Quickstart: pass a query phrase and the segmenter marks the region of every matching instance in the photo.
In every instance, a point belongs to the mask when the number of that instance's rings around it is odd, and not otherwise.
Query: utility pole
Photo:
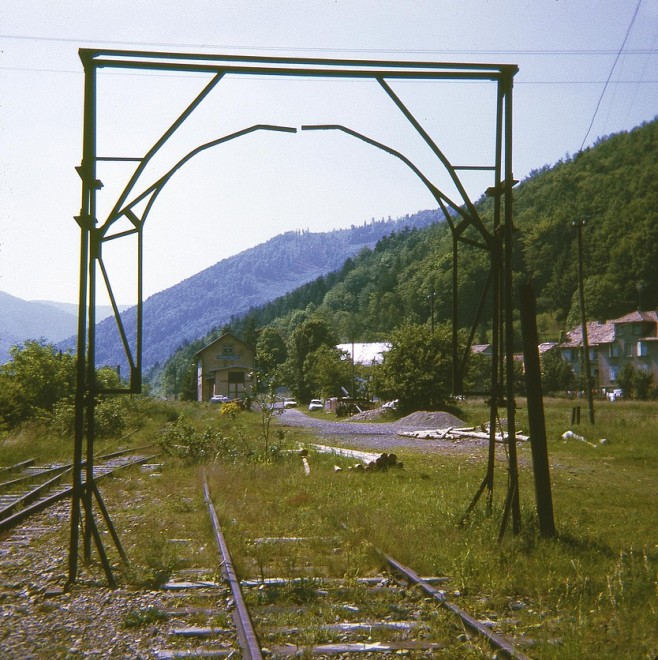
[[[576,227],[577,231],[577,256],[579,304],[581,316],[583,359],[583,363],[585,374],[585,380],[588,400],[589,418],[590,424],[595,425],[595,420],[592,385],[587,326],[584,297],[583,270],[582,227],[587,223],[583,220],[581,221],[573,221],[572,225]]]

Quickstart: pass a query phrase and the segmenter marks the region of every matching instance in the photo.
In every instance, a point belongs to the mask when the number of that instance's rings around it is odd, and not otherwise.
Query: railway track
[[[72,471],[72,464],[35,465],[35,458],[0,469],[0,533],[8,531],[31,516],[53,505],[61,500],[71,496],[73,487],[64,480]],[[94,476],[97,481],[119,469],[147,462],[152,459],[153,455],[134,454],[143,450],[147,447],[136,449],[129,449],[106,454],[95,457]]]
[[[202,488],[220,555],[223,582],[197,578],[188,582],[180,576],[162,587],[180,598],[179,604],[165,613],[176,620],[170,629],[171,645],[158,651],[157,658],[164,659],[186,657],[238,657],[248,659],[298,657],[379,657],[402,654],[408,657],[490,657],[493,648],[499,657],[527,658],[506,639],[450,601],[445,590],[449,578],[437,577],[423,578],[390,556],[382,555],[388,569],[366,578],[336,578],[321,575],[322,568],[301,563],[293,570],[305,545],[313,544],[313,556],[318,557],[319,545],[326,545],[327,557],[340,549],[341,539],[270,538],[253,540],[251,545],[261,557],[239,557],[243,566],[252,562],[261,576],[239,580],[206,482]],[[271,568],[263,566],[262,555],[276,556],[277,566],[288,565],[288,576],[264,578]],[[264,546],[274,547],[271,552],[261,552]]]
[[[358,551],[348,533],[339,529],[334,538],[252,538],[238,558],[243,577],[238,577],[208,486],[204,483],[204,497],[219,554],[217,564],[206,568],[190,564],[167,577],[167,581],[149,592],[117,589],[112,614],[107,609],[109,594],[80,595],[83,608],[93,600],[103,604],[105,622],[118,654],[162,659],[190,657],[274,658],[299,657],[386,657],[399,654],[409,658],[444,657],[467,658],[502,657],[523,658],[527,657],[488,625],[473,618],[457,605],[448,578],[441,576],[423,578],[390,556],[382,555],[386,568],[366,577],[336,578],[331,562],[335,555]],[[125,454],[104,457],[98,475],[151,458]],[[42,466],[41,474],[28,481],[31,487],[50,480],[69,466]],[[14,554],[30,544],[29,536],[39,533],[39,525],[29,520],[24,537],[13,539]],[[29,476],[26,465],[0,474],[3,483]],[[53,630],[73,624],[65,609]],[[168,542],[195,544],[206,539],[172,539]],[[46,598],[40,608],[58,608],[57,601]],[[33,648],[23,636],[26,651]],[[312,555],[314,564],[307,561]]]

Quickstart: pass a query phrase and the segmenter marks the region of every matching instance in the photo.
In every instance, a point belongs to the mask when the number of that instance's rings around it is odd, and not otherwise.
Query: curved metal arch
[[[202,144],[189,151],[158,179],[123,207],[114,211],[99,230],[99,239],[101,243],[137,233],[141,244],[143,227],[157,198],[174,175],[178,171],[193,158],[204,151],[238,138],[260,131],[296,133],[296,128],[286,126],[263,124],[257,124]],[[395,157],[405,164],[417,176],[430,192],[440,207],[455,239],[459,241],[459,235],[446,207],[462,217],[465,225],[473,224],[477,227],[483,226],[477,212],[475,218],[439,189],[407,156],[387,145],[343,125],[332,124],[328,125],[302,125],[301,131],[328,130],[338,130],[379,149]],[[127,335],[112,289],[110,278],[99,250],[98,261],[114,313],[115,319],[125,355],[130,367],[131,375],[141,368],[141,319],[138,323],[136,356],[132,354]],[[147,161],[155,154],[163,142],[159,140],[142,162],[119,198],[125,202],[130,190],[136,185]],[[135,228],[115,234],[107,235],[112,225],[122,217],[128,218]],[[141,246],[138,252],[138,288],[140,292],[138,305],[140,318],[141,316],[142,260]],[[140,217],[132,210],[148,197],[147,205]],[[453,333],[453,356],[457,356],[457,347],[456,318],[452,318],[455,329]],[[442,161],[453,178],[458,178],[447,158],[443,156]],[[463,371],[466,358],[459,362],[455,357],[453,361],[455,370]],[[453,310],[457,308],[457,290],[453,285]],[[137,389],[138,376],[131,385],[131,389]],[[491,239],[488,233],[483,236],[487,242]],[[487,249],[488,245],[478,246]],[[167,133],[174,131],[173,126]],[[452,257],[456,263],[456,254]]]
[[[451,199],[434,184],[428,178],[410,159],[397,150],[343,125],[335,124],[325,125],[302,125],[301,130],[335,130],[343,132],[384,151],[397,158],[407,165],[417,176],[427,188],[441,207],[453,233],[458,230],[451,221],[450,216],[445,207],[446,205],[459,215],[469,224],[473,224],[478,227],[482,226],[483,230],[482,234],[488,244],[480,247],[488,248],[492,236],[484,227],[476,209],[473,214],[468,213],[457,203]],[[453,176],[454,169],[447,159],[445,159],[446,169]],[[467,196],[464,200],[468,207]]]
[[[481,220],[473,203],[470,199],[461,181],[457,175],[455,169],[447,158],[418,121],[382,77],[377,77],[377,80],[386,93],[400,110],[437,157],[451,176],[452,180],[469,210],[471,221],[480,233],[489,247],[491,247],[492,236],[486,229]]]
[[[225,75],[224,72],[218,72],[212,79],[169,127],[148,151],[145,156],[139,159],[139,164],[121,195],[119,197],[107,220],[102,227],[104,227],[109,223],[111,224],[118,215],[118,211],[123,205],[133,187],[152,158],[167,141],[210,93]],[[87,54],[87,58],[83,58],[86,67],[92,64],[88,61],[93,58]],[[81,51],[81,58],[83,55],[83,51]]]
[[[112,224],[122,216],[128,217],[134,224],[136,219],[140,224],[144,223],[156,198],[162,191],[173,175],[196,155],[208,149],[258,131],[267,131],[293,133],[297,132],[296,128],[275,125],[257,124],[200,145],[191,150],[163,175],[129,203],[113,212],[101,228],[102,233],[106,233]],[[141,218],[137,218],[132,209],[149,196],[151,196]],[[104,240],[110,240],[118,235],[114,236],[104,237]]]

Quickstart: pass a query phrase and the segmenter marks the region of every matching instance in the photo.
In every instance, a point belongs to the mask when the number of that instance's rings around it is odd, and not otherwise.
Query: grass
[[[166,457],[160,478],[134,471],[103,482],[101,489],[133,563],[119,578],[136,585],[157,583],[173,571],[190,566],[218,566],[200,488],[200,470],[207,471],[213,497],[241,578],[300,576],[306,579],[287,595],[293,605],[305,602],[314,607],[312,586],[323,577],[358,577],[376,574],[384,566],[376,546],[424,575],[449,575],[447,590],[461,606],[479,618],[496,619],[499,630],[531,645],[526,651],[535,658],[654,657],[658,653],[656,587],[658,560],[655,504],[658,499],[656,423],[658,404],[639,402],[596,402],[596,426],[588,425],[586,403],[582,402],[582,424],[572,430],[596,446],[561,437],[570,427],[572,401],[555,399],[545,403],[557,539],[542,539],[537,532],[530,446],[519,444],[522,531],[517,537],[508,530],[502,542],[497,541],[506,487],[506,464],[502,447],[498,450],[492,515],[487,517],[483,498],[464,527],[458,524],[483,478],[486,464],[486,448],[440,453],[397,450],[405,469],[367,473],[349,471],[350,459],[310,453],[311,474],[307,477],[295,448],[314,440],[302,430],[280,428],[274,448],[262,436],[262,421],[258,413],[242,413],[230,419],[209,406],[179,406],[188,424],[215,442],[205,467],[180,457]],[[163,435],[162,428],[176,415],[159,413],[128,441],[138,446]],[[479,400],[462,404],[460,417],[470,424],[488,420],[488,411]],[[20,437],[5,440],[27,457],[35,451],[25,430]],[[525,401],[518,400],[517,428],[528,431]],[[262,540],[297,536],[304,541],[275,543]],[[122,442],[106,440],[104,450]],[[172,539],[189,539],[195,542],[171,543]]]

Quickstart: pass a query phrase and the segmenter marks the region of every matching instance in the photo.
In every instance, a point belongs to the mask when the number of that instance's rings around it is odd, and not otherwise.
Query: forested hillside
[[[518,235],[523,272],[532,276],[541,298],[541,307],[564,321],[573,307],[576,288],[576,261],[574,221],[586,221],[583,233],[586,307],[590,318],[615,318],[638,306],[638,286],[641,290],[642,304],[645,309],[656,309],[658,301],[658,121],[654,120],[628,133],[622,133],[600,141],[592,148],[551,168],[534,173],[519,189],[515,197],[515,221],[520,231]]]
[[[358,254],[362,250],[372,248],[380,238],[402,227],[423,227],[438,221],[439,213],[435,211],[424,211],[403,218],[373,221],[346,229],[323,233],[287,232],[251,249],[224,260],[170,288],[152,296],[143,303],[143,364],[146,371],[162,364],[180,347],[227,323],[233,318],[244,314],[250,309],[273,300],[322,275],[340,268],[348,257]],[[121,342],[114,319],[110,318],[98,325],[96,354],[98,365],[125,364]],[[121,314],[129,342],[134,347],[136,307]]]
[[[577,296],[576,221],[583,221],[586,314],[592,319],[618,317],[642,304],[645,309],[658,307],[658,125],[656,119],[632,131],[601,139],[593,148],[534,172],[514,190],[515,255],[514,266],[516,281],[531,279],[537,292],[541,331],[546,339],[557,339],[560,331],[577,320]],[[285,340],[301,322],[315,314],[324,318],[341,342],[383,340],[403,321],[428,322],[433,314],[436,323],[451,319],[452,243],[449,227],[443,222],[421,229],[407,229],[381,239],[375,248],[348,259],[337,272],[319,278],[269,304],[233,319],[229,328],[255,346],[258,330],[271,325]],[[490,264],[486,252],[468,247],[460,249],[459,285],[461,302],[460,323],[470,326]],[[194,351],[218,334],[218,330],[175,355],[167,366],[170,383],[181,380]],[[492,201],[483,197],[477,206],[486,223],[491,223]],[[487,340],[489,314],[485,312],[476,342]]]

